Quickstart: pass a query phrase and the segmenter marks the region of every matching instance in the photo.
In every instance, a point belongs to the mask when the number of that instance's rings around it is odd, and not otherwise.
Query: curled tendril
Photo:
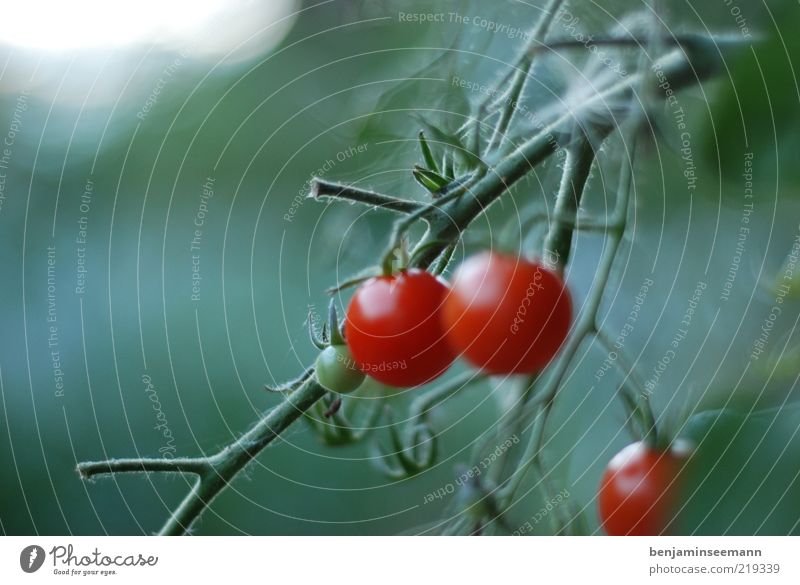
[[[387,405],[384,410],[392,451],[388,451],[376,440],[372,446],[377,466],[391,479],[401,479],[413,476],[435,465],[438,457],[438,435],[430,425],[429,418],[433,409],[472,383],[483,378],[471,371],[457,376],[422,395],[413,401],[409,408],[409,421],[402,433],[395,422],[392,409]]]
[[[397,480],[414,476],[434,465],[438,454],[438,443],[437,435],[426,422],[418,422],[412,427],[406,429],[402,436],[395,422],[391,407],[385,406],[384,415],[386,420],[391,444],[391,451],[386,450],[377,440],[372,443],[373,452],[377,466],[390,478]]]

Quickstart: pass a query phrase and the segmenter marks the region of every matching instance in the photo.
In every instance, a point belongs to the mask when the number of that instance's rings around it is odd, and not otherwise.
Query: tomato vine
[[[649,60],[641,59],[639,70],[598,90],[571,106],[533,136],[511,139],[517,105],[536,59],[549,51],[583,47],[573,40],[545,40],[562,0],[550,0],[530,37],[530,42],[502,80],[506,87],[501,100],[487,98],[477,106],[456,137],[446,136],[433,125],[426,128],[430,139],[420,135],[423,163],[413,168],[412,174],[433,196],[427,204],[316,178],[308,197],[355,202],[399,214],[386,251],[376,262],[379,269],[354,277],[352,284],[391,270],[399,248],[405,245],[408,229],[420,221],[428,225],[426,233],[408,254],[408,268],[442,273],[464,231],[516,183],[562,147],[567,150],[561,183],[541,255],[551,269],[561,271],[569,260],[574,231],[584,228],[605,230],[605,246],[588,299],[546,376],[531,375],[518,380],[517,412],[498,423],[496,433],[530,434],[519,455],[510,449],[493,460],[489,485],[484,481],[471,493],[469,513],[458,513],[441,523],[443,533],[476,532],[492,522],[507,526],[503,516],[518,500],[518,493],[530,470],[535,470],[549,495],[557,492],[542,456],[547,443],[547,421],[573,357],[584,339],[594,335],[599,343],[609,343],[597,324],[597,313],[624,233],[630,200],[632,159],[624,159],[614,210],[608,222],[596,223],[579,216],[580,201],[601,143],[627,123],[632,137],[648,119],[648,105],[658,101],[653,68],[670,80],[673,91],[696,83],[719,70],[721,53],[735,43],[702,36],[673,37],[665,41],[631,38],[597,39],[600,43],[637,48]],[[214,454],[188,458],[134,458],[80,463],[77,470],[83,478],[119,473],[159,472],[195,475],[191,489],[160,530],[163,535],[186,534],[209,505],[256,456],[299,419],[306,419],[330,445],[359,441],[382,413],[389,422],[391,450],[379,452],[381,467],[393,478],[407,477],[433,466],[437,452],[436,434],[429,424],[429,412],[474,381],[477,375],[458,376],[422,394],[411,406],[408,426],[402,434],[391,421],[391,412],[376,407],[357,428],[341,399],[321,384],[312,367],[278,389],[285,398],[237,439]],[[620,394],[634,432],[644,441],[657,442],[656,420],[636,386],[635,374],[628,370]],[[324,373],[325,384],[353,391],[359,377],[339,377]],[[318,338],[312,330],[312,342],[335,360],[342,353],[327,350],[338,329]],[[569,518],[562,511],[555,514],[557,533],[570,530]],[[437,163],[432,150],[445,148],[442,165]],[[607,104],[628,104],[622,115]],[[605,112],[599,121],[592,115]]]

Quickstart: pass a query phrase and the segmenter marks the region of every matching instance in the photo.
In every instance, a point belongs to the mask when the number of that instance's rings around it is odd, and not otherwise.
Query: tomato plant
[[[373,278],[359,286],[349,304],[345,326],[347,344],[358,367],[366,374],[387,385],[401,387],[410,387],[426,383],[444,373],[456,357],[448,345],[441,324],[440,314],[443,301],[447,293],[447,286],[433,275],[423,270],[412,269],[393,275]]]
[[[442,315],[449,342],[454,350],[465,357],[473,365],[488,373],[497,374],[530,373],[540,370],[552,359],[566,338],[571,323],[572,307],[569,293],[560,277],[540,264],[510,255],[493,252],[482,252],[466,260],[456,271],[450,293],[446,298]]]
[[[670,523],[674,519],[681,472],[687,461],[691,450],[688,443],[681,441],[668,450],[656,449],[642,442],[631,443],[611,459],[602,478],[598,496],[599,514],[604,529],[608,535],[616,536],[629,535],[660,535],[668,532]]]
[[[687,193],[699,192],[688,127],[695,119],[677,101],[678,92],[728,69],[723,56],[748,45],[741,40],[699,34],[666,35],[660,17],[622,34],[616,25],[601,38],[605,57],[568,54],[591,48],[568,31],[578,21],[560,0],[549,0],[513,64],[495,80],[496,89],[450,74],[450,67],[461,66],[466,52],[456,48],[414,77],[415,95],[453,94],[463,109],[446,104],[396,103],[408,88],[392,88],[369,111],[371,120],[386,120],[377,113],[415,111],[421,160],[392,160],[425,190],[415,197],[384,193],[361,187],[376,174],[346,184],[323,178],[331,165],[323,165],[303,187],[312,199],[360,204],[373,212],[397,214],[382,254],[371,246],[374,238],[346,240],[363,244],[365,267],[328,290],[340,291],[358,283],[341,332],[332,303],[329,324],[318,332],[309,318],[310,341],[320,351],[312,368],[305,357],[301,374],[271,389],[285,395],[250,428],[215,453],[166,459],[157,457],[82,462],[78,468],[84,478],[116,473],[165,472],[197,475],[197,483],[163,525],[160,534],[185,534],[211,501],[266,447],[300,419],[330,446],[354,444],[373,434],[373,461],[392,480],[407,479],[438,467],[436,421],[430,414],[483,375],[452,376],[404,404],[409,412],[397,423],[384,391],[368,396],[332,396],[354,390],[367,376],[397,388],[420,386],[442,375],[459,355],[484,374],[528,374],[491,382],[502,412],[484,433],[466,433],[475,440],[469,458],[474,461],[455,483],[461,488],[444,521],[429,529],[449,534],[515,532],[513,523],[532,472],[547,503],[545,512],[555,534],[589,533],[582,516],[586,506],[557,492],[558,475],[546,459],[556,437],[572,436],[552,429],[553,406],[575,397],[564,389],[573,384],[596,348],[606,354],[603,371],[613,366],[622,380],[615,388],[634,443],[611,460],[599,490],[600,517],[608,534],[661,534],[670,528],[681,470],[689,452],[676,444],[667,450],[653,448],[666,434],[649,398],[668,387],[663,357],[655,366],[657,379],[642,380],[650,358],[678,353],[657,346],[634,354],[631,344],[652,342],[642,331],[629,337],[645,299],[642,292],[619,333],[612,317],[625,310],[628,267],[620,253],[652,241],[649,229],[630,230],[640,192],[654,200],[636,174],[647,167],[636,161],[639,140],[667,137],[673,121],[681,139],[680,157],[657,158],[672,164],[662,176],[683,181]],[[508,254],[487,251],[465,259],[454,275],[452,288],[435,276],[446,271],[456,250],[477,240],[476,224],[503,219],[489,209],[514,210],[506,219],[532,253],[549,260],[547,265]],[[773,315],[785,310],[796,275],[794,246],[776,288]],[[588,286],[581,300],[581,318],[573,324],[572,298],[561,274],[567,267]],[[361,133],[365,143],[346,152],[367,150],[384,162],[396,151],[378,150],[406,140],[376,140],[382,131]],[[751,233],[754,203],[744,203],[734,267],[739,265],[744,250],[758,247],[740,236]],[[574,242],[595,239],[597,254],[571,264]],[[597,407],[604,389],[577,385],[588,409]],[[430,81],[446,70],[454,83],[444,91],[430,91]],[[684,322],[713,312],[692,297]],[[452,481],[425,496],[429,502],[455,493]],[[295,197],[283,221],[293,222],[303,195]],[[668,125],[658,118],[665,104],[674,107]],[[669,331],[674,346],[687,337],[689,331]],[[541,181],[532,196],[526,185],[534,172]],[[675,182],[662,181],[662,197],[675,188]],[[575,81],[565,75],[565,64],[575,65]],[[548,179],[560,170],[558,185]],[[727,233],[718,222],[720,242]]]

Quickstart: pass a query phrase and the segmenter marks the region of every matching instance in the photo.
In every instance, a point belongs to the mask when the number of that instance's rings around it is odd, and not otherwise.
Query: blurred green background
[[[107,49],[39,50],[7,43],[0,48],[0,139],[8,139],[0,213],[2,414],[0,418],[0,529],[7,534],[137,534],[154,532],[188,488],[182,477],[124,476],[83,483],[74,471],[76,461],[163,453],[186,456],[212,451],[230,441],[279,400],[260,388],[296,375],[316,354],[306,335],[306,314],[325,315],[327,287],[375,263],[393,218],[379,211],[305,200],[307,181],[315,174],[423,200],[408,170],[417,161],[415,112],[447,125],[458,125],[477,95],[452,88],[452,75],[488,84],[497,79],[524,41],[475,24],[402,22],[400,13],[455,13],[524,29],[536,20],[541,2],[419,2],[338,0],[286,8],[301,11],[272,36],[239,39],[217,53],[205,51],[206,35],[179,49],[146,42]],[[673,338],[698,282],[706,284],[684,341],[656,383],[651,402],[675,433],[693,412],[729,407],[766,412],[737,425],[712,428],[708,444],[721,451],[733,440],[745,441],[723,465],[727,472],[710,476],[687,509],[687,531],[780,534],[799,531],[797,419],[793,409],[800,356],[797,290],[787,297],[758,360],[751,353],[776,300],[774,284],[798,235],[796,81],[785,71],[796,55],[793,45],[771,42],[799,22],[797,6],[788,3],[781,19],[758,3],[741,3],[740,11],[767,42],[775,66],[750,84],[751,63],[732,63],[724,78],[681,93],[697,166],[698,188],[688,193],[680,133],[665,108],[658,142],[642,141],[631,226],[604,301],[600,322],[616,338],[646,278],[654,280],[624,350],[644,379],[650,379]],[[454,480],[458,463],[469,464],[469,446],[499,417],[507,384],[493,381],[464,392],[437,412],[433,423],[442,430],[439,465],[417,477],[392,483],[373,466],[368,443],[338,449],[322,445],[303,424],[295,425],[221,495],[196,527],[199,534],[415,534],[454,509],[448,498],[425,504],[425,495]],[[614,392],[621,378],[613,370],[596,380],[607,352],[589,342],[581,349],[555,412],[548,451],[555,477],[595,530],[594,490],[607,460],[630,440]],[[551,205],[559,170],[549,161],[479,221],[467,243],[477,249],[522,212]],[[585,56],[581,51],[544,60],[526,95],[530,107],[546,109],[581,82]],[[743,34],[733,13],[718,4],[666,2],[669,30]],[[595,34],[635,25],[642,2],[616,0],[603,8],[575,8],[580,30]],[[602,216],[610,206],[623,143],[613,138],[602,152],[585,204]],[[580,310],[604,242],[597,234],[577,238],[568,277]],[[742,255],[736,249],[743,217],[745,152],[753,152],[754,209]],[[524,523],[545,504],[537,489],[510,511],[510,526]],[[733,262],[739,263],[729,299],[720,298]],[[738,99],[752,95],[743,112],[729,112],[734,90]],[[411,397],[407,391],[389,399],[398,414]],[[522,245],[532,251],[541,233],[534,232]],[[719,503],[707,519],[708,501]]]

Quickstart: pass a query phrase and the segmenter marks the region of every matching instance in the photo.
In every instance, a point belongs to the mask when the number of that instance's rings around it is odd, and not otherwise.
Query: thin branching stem
[[[593,328],[594,316],[592,311],[592,319],[583,318],[575,327],[561,352],[561,356],[556,362],[553,373],[540,393],[540,406],[526,447],[520,457],[518,466],[510,476],[507,483],[500,491],[499,499],[503,510],[510,505],[517,490],[531,467],[536,469],[549,500],[556,492],[545,466],[542,455],[547,419],[569,363],[586,334]],[[581,134],[571,145],[567,152],[562,179],[556,202],[556,214],[566,217],[577,215],[579,202],[595,159],[595,151],[587,138]],[[562,267],[569,254],[574,227],[571,223],[556,221],[551,224],[551,228],[545,241],[545,256],[551,258],[554,266]],[[604,281],[602,286],[598,285],[592,291],[596,297],[602,296]]]
[[[625,352],[617,351],[612,340],[605,331],[596,328],[596,338],[609,352],[614,351],[616,356],[614,362],[624,377],[620,390],[621,394],[631,410],[639,414],[641,430],[641,438],[655,443],[658,437],[656,425],[656,419],[649,401],[644,384],[638,374],[634,365],[629,362]]]
[[[530,39],[518,62],[514,68],[509,90],[503,97],[505,105],[500,111],[500,115],[491,137],[487,148],[489,152],[495,150],[501,143],[507,132],[514,114],[518,108],[518,103],[534,63],[535,48],[543,42],[549,30],[556,15],[564,0],[551,0],[543,10],[543,14],[531,32]]]
[[[206,458],[125,458],[123,459],[113,459],[105,461],[83,462],[77,466],[77,470],[82,478],[87,479],[100,475],[120,473],[164,472],[171,473],[184,473],[201,475],[210,469],[210,464]]]
[[[597,315],[616,256],[623,238],[627,219],[629,204],[633,188],[633,156],[635,152],[637,134],[645,115],[639,108],[630,123],[631,129],[628,142],[629,156],[624,159],[621,165],[617,197],[611,219],[612,223],[621,227],[608,233],[594,282],[583,308],[583,312],[562,349],[560,358],[556,362],[553,372],[542,390],[542,403],[519,467],[509,479],[507,485],[503,488],[501,501],[506,507],[513,503],[515,495],[531,468],[536,468],[549,495],[548,475],[543,459],[547,425],[554,403],[570,364],[579,347],[588,336],[597,333]],[[643,95],[642,89],[649,76],[644,72],[640,72],[637,76],[636,85],[637,95]]]
[[[584,306],[584,312],[575,325],[563,347],[546,384],[541,391],[542,403],[527,446],[522,458],[522,464],[511,477],[507,485],[503,490],[503,500],[508,506],[512,503],[515,494],[524,480],[531,467],[536,466],[539,472],[544,472],[542,458],[546,435],[546,426],[556,398],[573,357],[587,336],[596,332],[596,315],[600,305],[622,237],[623,231],[609,233],[591,291]],[[631,172],[623,173],[615,209],[615,216],[622,210],[627,211],[630,189]],[[543,481],[547,477],[546,472]]]
[[[417,202],[386,195],[372,191],[328,181],[315,177],[312,181],[311,191],[308,198],[328,198],[344,200],[381,208],[400,213],[409,214],[417,212],[423,205]]]
[[[466,372],[453,378],[416,398],[410,405],[409,410],[412,419],[426,419],[434,408],[467,387],[473,383],[483,380],[483,376],[478,375],[473,372]]]

